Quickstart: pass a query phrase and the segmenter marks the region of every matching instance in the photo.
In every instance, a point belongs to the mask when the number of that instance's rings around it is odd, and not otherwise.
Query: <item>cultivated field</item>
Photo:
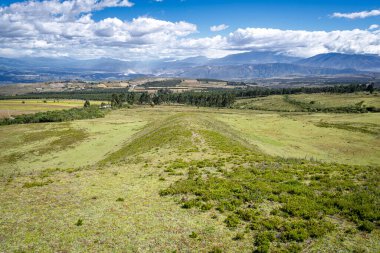
[[[47,111],[66,109],[77,107],[82,107],[85,101],[81,100],[54,100],[32,99],[21,100],[19,99],[12,100],[0,100],[0,118],[2,118],[16,115],[33,113]],[[96,101],[91,101],[92,104],[99,104],[102,102]]]
[[[139,107],[111,111],[105,118],[59,123],[49,123],[0,126],[0,252],[240,252],[265,251],[280,252],[380,252],[379,208],[380,204],[379,188],[380,158],[380,115],[376,113],[356,114],[296,113],[227,109],[212,109],[183,106],[165,106]],[[276,100],[279,96],[265,98]]]

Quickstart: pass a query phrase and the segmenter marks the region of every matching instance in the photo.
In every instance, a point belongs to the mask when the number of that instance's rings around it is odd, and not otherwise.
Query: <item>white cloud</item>
[[[32,1],[14,4],[7,7],[0,7],[0,55],[9,57],[26,55],[39,56],[68,56],[78,58],[110,57],[130,60],[137,59],[167,57],[181,58],[190,56],[203,55],[210,57],[219,57],[236,52],[252,50],[271,50],[297,56],[310,56],[321,53],[333,52],[352,53],[367,53],[380,54],[380,31],[378,27],[372,26],[366,30],[356,29],[352,30],[322,31],[286,30],[266,28],[252,28],[238,29],[225,36],[200,37],[198,33],[197,38],[190,36],[198,32],[197,25],[183,21],[175,22],[156,19],[151,17],[138,17],[131,20],[124,20],[114,17],[95,21],[92,17],[92,11],[115,6],[131,7],[132,3],[128,1],[116,0],[69,0],[63,1],[53,0],[51,1]],[[214,26],[221,29],[225,27]]]
[[[371,25],[368,29],[371,30],[375,30],[379,28],[380,28],[380,26],[376,24]]]
[[[226,29],[230,27],[229,26],[224,24],[220,24],[222,25],[212,26],[210,27],[210,31],[215,32],[221,31]]]
[[[376,10],[367,11],[348,13],[338,13],[340,12],[333,13],[333,15],[331,16],[338,18],[358,19],[362,19],[370,17],[379,16],[380,16],[380,9],[378,9]]]
[[[340,30],[328,32],[324,31],[285,30],[261,28],[247,28],[245,29],[239,29],[234,32],[229,34],[228,39],[228,44],[232,49],[263,50],[273,50],[298,56],[311,56],[316,54],[332,52],[353,53],[367,53],[380,54],[380,31],[372,31],[355,29],[353,30]]]

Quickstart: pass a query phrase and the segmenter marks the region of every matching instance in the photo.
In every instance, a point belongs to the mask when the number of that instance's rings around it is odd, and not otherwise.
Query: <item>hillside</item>
[[[8,252],[17,249],[21,251],[112,251],[116,252],[145,251],[234,252],[250,252],[261,249],[276,251],[320,251],[328,248],[334,251],[364,251],[375,252],[380,249],[378,223],[379,144],[373,133],[317,125],[320,119],[329,124],[354,124],[358,127],[378,125],[377,114],[334,115],[324,114],[284,114],[225,109],[224,110],[178,106],[149,107],[114,110],[104,118],[71,122],[1,126],[0,137],[1,147],[0,182],[1,219],[8,221],[0,223],[0,251]]]
[[[324,68],[341,69],[351,69],[371,71],[380,71],[380,56],[376,55],[367,55],[349,54],[331,53],[326,54],[321,54],[308,58],[297,61],[296,63],[302,65],[307,66]]]

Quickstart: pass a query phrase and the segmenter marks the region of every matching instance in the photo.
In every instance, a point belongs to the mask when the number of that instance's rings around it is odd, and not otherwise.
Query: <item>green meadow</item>
[[[218,109],[184,106],[136,106],[126,109],[113,110],[103,118],[81,120],[59,123],[46,123],[0,126],[0,252],[380,252],[379,220],[380,216],[380,115],[376,113],[320,113],[302,112],[285,101],[281,95],[262,98],[238,100],[233,109]],[[348,102],[378,106],[380,100],[374,95],[337,95],[331,99],[314,95],[293,95],[297,100],[308,101],[312,99],[322,106],[347,106]]]

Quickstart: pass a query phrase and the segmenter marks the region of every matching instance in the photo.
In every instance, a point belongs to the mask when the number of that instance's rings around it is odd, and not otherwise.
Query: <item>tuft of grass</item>
[[[27,182],[23,184],[23,188],[27,188],[40,187],[45,186],[53,182],[52,180],[48,180],[44,181],[37,181]]]
[[[199,237],[199,235],[195,232],[193,231],[189,236],[190,238],[195,239]]]
[[[82,219],[78,219],[75,224],[77,226],[82,226],[83,224],[83,220]]]

